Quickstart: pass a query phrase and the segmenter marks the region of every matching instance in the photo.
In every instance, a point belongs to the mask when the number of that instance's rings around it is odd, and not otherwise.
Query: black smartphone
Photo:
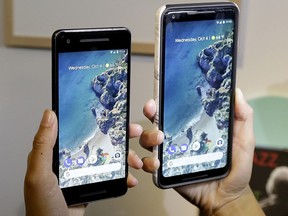
[[[59,128],[57,142],[54,149],[53,170],[58,178],[59,184],[68,205],[73,205],[126,194],[128,170],[127,161],[129,134],[128,136],[129,116],[130,66],[131,34],[127,28],[116,28],[80,29],[69,29],[57,30],[52,37],[52,106],[57,115]]]
[[[158,11],[156,18],[155,61],[155,97],[157,104],[157,114],[155,120],[156,126],[165,133],[164,143],[153,150],[160,161],[160,167],[154,175],[154,183],[161,188],[168,188],[225,177],[229,171],[231,163],[235,78],[238,17],[238,7],[233,3],[224,3],[184,4],[162,6]]]

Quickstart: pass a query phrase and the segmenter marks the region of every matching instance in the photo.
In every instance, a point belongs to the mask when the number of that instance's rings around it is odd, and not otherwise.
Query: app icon
[[[70,176],[70,172],[68,171],[67,170],[64,174],[64,178],[68,179]]]
[[[176,146],[174,145],[170,145],[172,146],[169,146],[167,150],[170,155],[174,154],[176,151]]]
[[[193,151],[198,151],[200,148],[201,144],[197,141],[193,143],[192,148]]]
[[[187,151],[188,149],[188,145],[186,144],[182,144],[180,147],[180,151],[183,153]]]
[[[218,140],[217,138],[216,145],[219,147],[223,146],[224,142],[225,141],[221,138],[219,138]]]
[[[85,163],[85,158],[81,156],[77,158],[77,163],[80,167],[81,166]]]
[[[168,161],[168,167],[172,167],[173,165],[173,161],[169,160],[171,161]]]
[[[116,151],[114,155],[114,158],[117,160],[121,159],[122,155],[120,151]]]
[[[88,161],[90,164],[94,164],[97,160],[97,155],[90,155],[88,159]]]
[[[72,159],[70,157],[66,158],[66,160],[64,162],[64,166],[68,168],[69,167],[72,165]]]

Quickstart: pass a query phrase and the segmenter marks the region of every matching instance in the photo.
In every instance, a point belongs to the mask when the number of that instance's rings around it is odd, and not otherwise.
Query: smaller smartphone
[[[156,17],[155,54],[155,98],[157,105],[157,113],[155,119],[156,126],[165,133],[164,143],[154,149],[154,155],[160,159],[160,168],[154,174],[154,183],[161,188],[168,188],[222,178],[228,174],[231,163],[231,158],[233,127],[234,99],[236,60],[238,17],[238,7],[233,3],[227,2],[223,3],[203,3],[187,4],[165,5],[158,10]]]
[[[53,170],[58,178],[59,184],[68,205],[86,203],[101,199],[120,196],[126,193],[128,170],[127,161],[129,134],[128,136],[129,112],[130,70],[130,59],[131,35],[129,29],[122,27],[112,28],[80,29],[67,29],[57,30],[52,37],[52,106],[57,115],[59,127],[57,141],[54,149]]]

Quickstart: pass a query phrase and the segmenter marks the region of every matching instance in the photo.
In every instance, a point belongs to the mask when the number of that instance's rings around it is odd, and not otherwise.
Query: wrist
[[[234,215],[241,216],[241,215],[245,216],[250,215],[261,216],[265,216],[265,215],[262,209],[259,204],[250,188],[251,187],[247,187],[245,191],[238,197],[232,200],[227,202],[223,205],[213,210],[211,214],[207,214],[210,216],[229,216]]]

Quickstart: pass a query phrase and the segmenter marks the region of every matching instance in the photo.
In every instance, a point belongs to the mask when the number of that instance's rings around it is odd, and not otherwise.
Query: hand
[[[38,132],[36,134],[33,143],[33,147],[28,157],[28,161],[26,175],[25,177],[24,190],[26,213],[27,216],[50,216],[59,215],[66,216],[64,215],[77,216],[84,215],[85,209],[85,205],[70,207],[67,206],[61,190],[58,185],[58,180],[52,170],[53,147],[54,147],[57,135],[57,118],[54,112],[49,110],[46,110],[43,115]],[[134,151],[129,151],[128,160],[128,164],[134,168],[139,169],[143,166],[141,159],[136,155]],[[140,136],[142,129],[141,125],[134,124],[130,124],[129,130],[130,134],[130,138]],[[138,182],[136,178],[129,174],[127,181],[128,188],[136,186]]]
[[[236,91],[236,96],[234,122],[233,142],[232,165],[231,171],[227,177],[220,180],[184,186],[176,188],[174,189],[191,203],[197,206],[207,215],[229,215],[230,210],[238,207],[241,208],[241,204],[251,205],[255,204],[255,211],[251,210],[249,215],[262,215],[262,212],[257,203],[249,186],[249,182],[251,176],[255,143],[253,131],[253,110],[246,102],[241,92],[238,88]],[[156,129],[144,130],[140,138],[140,144],[145,148],[149,150],[163,142],[163,133]],[[155,158],[147,157],[143,159],[143,169],[148,172],[153,172],[157,170],[159,166],[159,161]],[[143,111],[145,116],[152,121],[156,111],[155,101],[151,100],[145,104]],[[244,210],[244,214],[233,213],[230,215],[246,215]],[[255,214],[250,213],[255,212]]]

